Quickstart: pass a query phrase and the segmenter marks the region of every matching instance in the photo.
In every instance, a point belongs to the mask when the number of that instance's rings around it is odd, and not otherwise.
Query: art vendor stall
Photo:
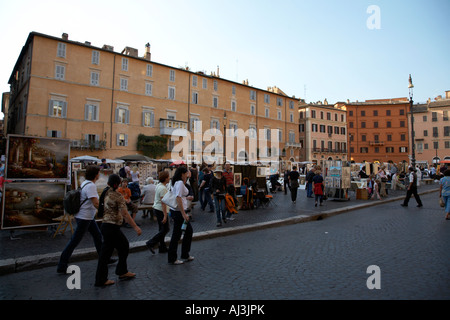
[[[345,201],[350,200],[348,193],[351,186],[351,181],[350,166],[343,166],[343,162],[339,160],[330,160],[325,162],[325,167],[323,171],[324,177],[325,190],[325,194],[328,199],[340,201]]]
[[[54,219],[64,214],[63,201],[66,191],[66,185],[69,181],[69,166],[70,140],[30,136],[8,135],[7,140],[7,155],[5,171],[5,181],[2,192],[2,202],[1,229],[9,229],[35,227],[43,227],[55,224]]]

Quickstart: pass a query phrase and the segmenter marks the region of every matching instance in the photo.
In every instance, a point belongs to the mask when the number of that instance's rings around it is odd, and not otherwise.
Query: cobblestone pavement
[[[193,242],[191,253],[195,257],[195,261],[176,266],[168,265],[166,254],[152,255],[148,250],[131,253],[128,259],[129,270],[137,273],[135,280],[119,281],[114,273],[114,265],[109,268],[110,279],[117,280],[115,285],[104,288],[97,288],[93,285],[97,260],[77,262],[81,272],[81,289],[68,290],[67,285],[68,275],[58,275],[54,266],[0,276],[0,299],[33,299],[96,300],[105,299],[138,300],[260,300],[341,299],[387,300],[396,299],[450,299],[450,221],[445,220],[443,210],[439,206],[436,192],[421,196],[424,208],[416,208],[415,199],[411,199],[409,208],[400,207],[401,200],[383,203],[377,206],[352,211],[321,220],[266,229]],[[368,267],[373,265],[379,266],[380,289],[368,289],[367,283],[372,274],[367,272]]]

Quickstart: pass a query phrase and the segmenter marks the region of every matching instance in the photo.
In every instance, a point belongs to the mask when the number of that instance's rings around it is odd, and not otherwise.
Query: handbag
[[[439,199],[440,207],[445,207],[445,203],[442,198],[441,196]]]
[[[167,191],[167,192],[161,200],[161,201],[172,209],[174,210],[177,209],[178,205],[177,200],[177,196],[170,190]]]

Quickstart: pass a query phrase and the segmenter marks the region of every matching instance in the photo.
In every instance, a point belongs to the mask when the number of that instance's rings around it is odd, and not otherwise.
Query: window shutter
[[[53,116],[53,100],[50,100],[49,103],[48,112],[48,116]]]
[[[116,136],[116,145],[119,146],[120,144],[120,134],[117,133]]]
[[[65,102],[62,102],[62,118],[66,118],[67,116],[67,102],[63,101]]]
[[[125,141],[124,146],[127,146],[128,144],[128,134],[126,134],[124,135]]]
[[[85,120],[89,120],[89,106],[87,103],[85,106]]]
[[[126,117],[125,122],[127,124],[129,124],[129,110],[126,110],[125,115],[125,119]]]
[[[153,127],[155,126],[154,121],[155,123],[155,117],[154,112],[151,112],[150,115],[150,126]]]

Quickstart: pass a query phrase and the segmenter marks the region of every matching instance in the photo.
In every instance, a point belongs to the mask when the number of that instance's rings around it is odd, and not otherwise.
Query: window
[[[268,94],[264,94],[264,103],[270,104],[270,95]]]
[[[313,132],[317,132],[318,130],[318,125],[316,124],[312,124],[311,132],[312,131]]]
[[[190,131],[197,132],[202,132],[202,123],[198,117],[196,116],[191,116],[190,121]]]
[[[390,116],[391,114],[391,110],[386,110],[386,116]]]
[[[266,107],[265,110],[265,117],[268,118],[269,118],[270,112],[269,108]]]
[[[399,147],[399,152],[402,153],[406,153],[408,149],[407,147]]]
[[[400,140],[402,141],[406,141],[406,135],[404,134],[400,134]]]
[[[155,115],[153,110],[144,110],[142,114],[142,126],[147,127],[154,127]]]
[[[198,78],[195,74],[192,78],[192,85],[193,87],[197,87],[198,83]]]
[[[433,127],[433,137],[438,137],[438,127]]]
[[[369,149],[368,151],[368,147],[361,147],[360,149],[360,153],[368,153]]]
[[[450,136],[450,126],[444,126],[444,136]]]
[[[220,130],[220,124],[219,120],[215,119],[212,119],[211,122],[211,127],[210,127],[212,135],[213,134],[218,133]]]
[[[404,115],[405,114],[405,110],[404,109],[400,109],[399,112],[400,115]]]
[[[122,58],[122,71],[128,71],[128,58]]]
[[[361,128],[366,128],[366,123],[365,122],[361,122]]]
[[[218,96],[213,96],[213,106],[214,108],[218,108],[218,98],[219,100]]]
[[[386,153],[394,153],[394,147],[386,147]]]
[[[277,98],[277,106],[283,106],[283,99],[278,97]]]
[[[400,127],[405,127],[405,122],[406,121],[402,120],[400,122]]]
[[[391,121],[387,121],[386,126],[388,127],[386,128],[391,128]]]
[[[175,70],[170,70],[169,79],[170,82],[175,82]]]
[[[375,121],[374,124],[374,128],[378,128],[378,121]]]
[[[115,117],[115,122],[118,123],[128,124],[129,122],[129,112],[128,108],[123,106],[120,106],[116,108]]]
[[[58,100],[50,100],[49,105],[48,116],[53,117],[62,118],[66,118],[67,108],[67,102]]]
[[[366,135],[361,135],[361,141],[366,141]]]
[[[151,77],[152,77],[153,73],[153,65],[149,64],[147,64],[146,69],[146,76]]]
[[[100,56],[100,52],[95,50],[93,50],[92,53],[91,59],[91,63],[95,65],[99,65]]]
[[[218,91],[218,82],[219,81],[215,80],[213,82],[213,87],[214,91]]]
[[[175,94],[176,96],[175,87],[169,86],[168,89],[168,99],[171,100],[175,100]]]
[[[443,121],[449,121],[448,111],[443,111]]]
[[[423,117],[423,122],[427,122],[427,117],[425,114]]]
[[[354,126],[353,122],[349,122],[349,128],[353,128]]]
[[[250,90],[250,100],[251,100],[255,101],[256,99],[256,91],[254,90]]]
[[[47,137],[61,138],[62,136],[61,131],[51,130],[47,130]]]
[[[277,120],[282,120],[282,111],[278,109],[277,112]]]
[[[319,131],[322,133],[325,133],[326,132],[326,128],[324,124],[323,126],[322,123],[319,127]]]
[[[330,121],[331,119],[331,113],[329,112],[327,112],[327,120]]]
[[[289,132],[289,136],[288,138],[290,143],[295,143],[295,132],[291,131]]]
[[[90,121],[98,121],[99,109],[98,111],[99,107],[97,105],[91,104],[86,104],[85,107],[85,120]]]
[[[294,122],[294,115],[291,111],[290,116],[290,121],[291,123]]]
[[[146,82],[145,85],[145,95],[149,96],[153,96],[152,95],[153,84],[148,82]]]
[[[93,71],[91,71],[90,82],[91,85],[94,86],[99,86],[99,72]]]
[[[289,101],[289,109],[294,109],[294,102],[293,101]]]
[[[428,136],[428,130],[424,130],[423,133],[424,136]]]
[[[256,110],[255,105],[250,105],[250,113],[251,115],[255,115],[255,108]]]
[[[311,110],[311,118],[316,118],[316,110]]]
[[[127,134],[119,133],[117,135],[117,146],[127,146],[128,142],[128,136]]]
[[[361,112],[361,116],[365,116],[365,111],[363,109]]]
[[[378,110],[373,110],[373,116],[378,116]]]
[[[437,120],[437,112],[432,112],[432,122],[437,122],[438,118]]]
[[[198,104],[198,92],[194,92],[196,91],[192,92],[192,103],[194,104]]]
[[[120,90],[123,91],[128,91],[128,79],[124,78],[120,78]]]
[[[305,124],[299,124],[299,132],[305,132]]]
[[[237,101],[233,100],[231,102],[231,111],[234,111],[235,113],[236,109],[236,102]]]
[[[236,87],[234,84],[232,87],[232,95],[236,95]]]
[[[202,83],[203,89],[207,89],[207,79],[206,78],[202,78]]]
[[[61,65],[56,65],[55,68],[55,78],[59,80],[65,80],[65,66]]]
[[[64,43],[58,43],[57,50],[57,57],[66,58],[66,44]]]
[[[392,136],[393,135],[389,134],[387,136],[387,141],[392,141]]]

